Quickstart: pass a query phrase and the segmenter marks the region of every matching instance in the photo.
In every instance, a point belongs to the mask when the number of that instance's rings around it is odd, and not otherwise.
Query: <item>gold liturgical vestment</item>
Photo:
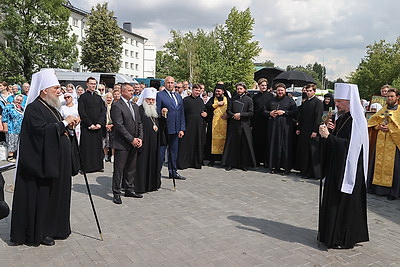
[[[218,104],[219,100],[215,97],[212,106],[214,109],[213,113],[212,128],[212,133],[211,154],[213,154],[222,155],[223,153],[226,139],[227,125],[227,120],[220,117],[225,114],[226,114],[228,103],[227,98],[224,96],[223,100],[224,104],[223,106],[219,106]]]
[[[381,186],[390,187],[392,186],[396,151],[396,147],[400,149],[400,109],[398,106],[397,110],[388,110],[386,106],[373,115],[368,121],[368,127],[376,127],[381,124],[384,124],[386,119],[389,132],[378,131],[376,142],[374,173],[373,177],[372,184]]]

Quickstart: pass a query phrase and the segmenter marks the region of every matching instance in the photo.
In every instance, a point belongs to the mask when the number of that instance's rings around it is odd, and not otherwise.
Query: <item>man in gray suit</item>
[[[141,119],[138,106],[134,103],[130,101],[134,93],[134,90],[131,84],[126,83],[121,86],[121,98],[112,105],[111,112],[111,116],[114,127],[114,146],[115,150],[114,161],[114,168],[112,185],[113,195],[113,202],[116,204],[121,204],[122,202],[120,197],[122,184],[124,184],[125,190],[125,197],[129,197],[142,198],[142,195],[134,192],[134,181],[136,173],[137,149],[142,146],[143,132]]]

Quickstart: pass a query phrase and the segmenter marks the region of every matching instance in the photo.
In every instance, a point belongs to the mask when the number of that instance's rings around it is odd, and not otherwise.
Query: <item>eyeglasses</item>
[[[68,96],[64,97],[64,99],[68,99],[72,97],[71,96]]]
[[[179,86],[175,86],[175,88],[182,88]]]

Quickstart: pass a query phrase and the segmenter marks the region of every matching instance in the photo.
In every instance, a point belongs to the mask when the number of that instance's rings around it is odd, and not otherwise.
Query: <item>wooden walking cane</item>
[[[90,189],[88,181],[86,172],[82,163],[82,160],[80,154],[79,146],[77,142],[76,133],[75,128],[73,131],[75,136],[74,137],[76,143],[79,161],[80,165],[80,169],[84,177],[85,182],[88,193],[89,198],[96,222],[101,241],[103,241],[103,237],[100,225],[97,214],[94,204]]]

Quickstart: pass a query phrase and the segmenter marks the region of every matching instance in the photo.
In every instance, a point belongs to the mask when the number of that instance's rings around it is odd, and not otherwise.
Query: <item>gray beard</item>
[[[58,110],[62,109],[61,108],[61,103],[58,97],[53,97],[49,95],[47,95],[44,99],[48,105]]]
[[[146,101],[143,101],[143,105],[142,103],[144,110],[145,114],[147,117],[151,117],[156,118],[158,117],[157,109],[156,108],[156,104],[152,105],[149,105]]]

